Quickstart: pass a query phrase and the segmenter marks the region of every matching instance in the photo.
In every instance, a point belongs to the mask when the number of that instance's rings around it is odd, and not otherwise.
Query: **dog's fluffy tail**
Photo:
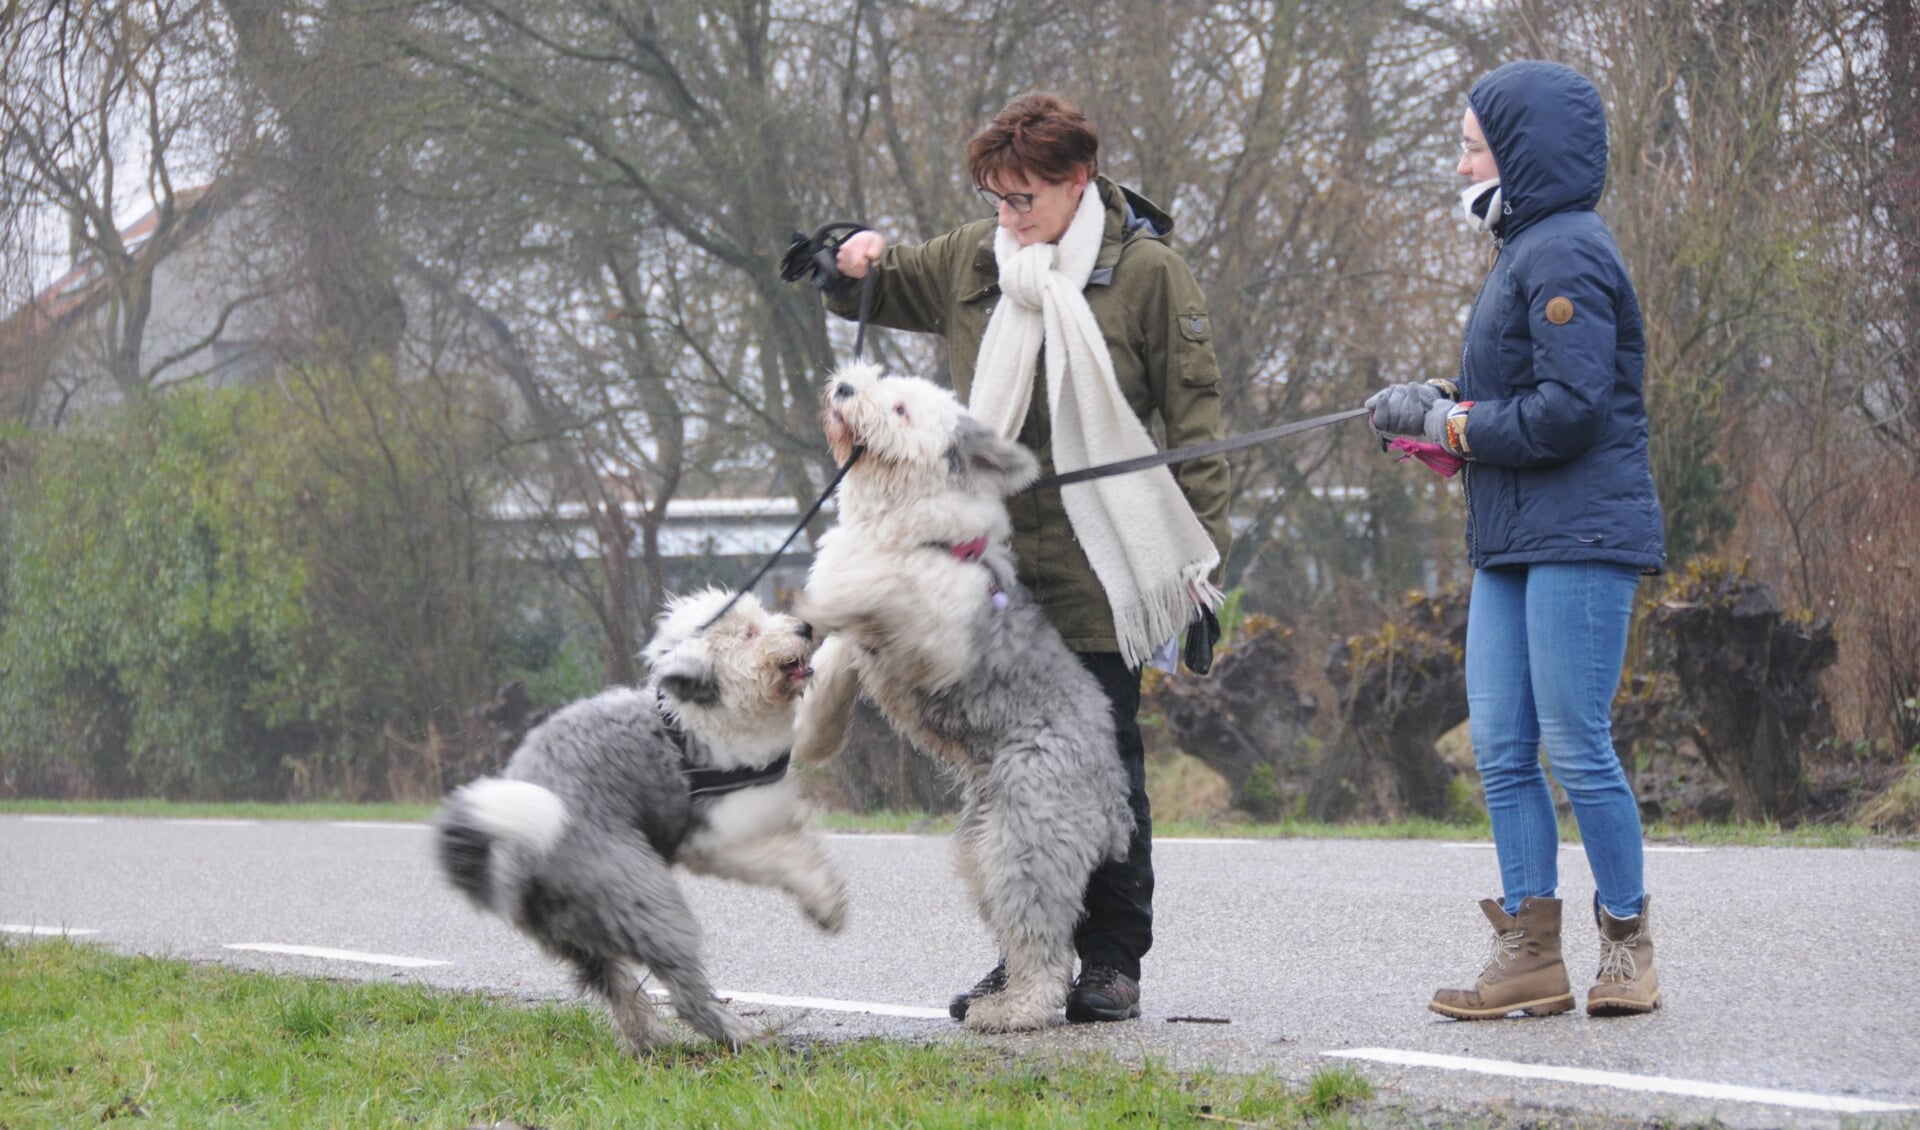
[[[503,840],[524,847],[537,854],[544,854],[558,843],[567,826],[567,811],[561,798],[546,788],[527,782],[485,777],[460,788],[446,799],[435,821],[441,867],[451,884],[485,909],[492,906],[492,845]]]

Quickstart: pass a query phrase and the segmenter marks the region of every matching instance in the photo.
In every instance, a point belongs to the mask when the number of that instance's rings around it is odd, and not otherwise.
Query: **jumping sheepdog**
[[[731,597],[725,591],[709,590],[671,603],[644,653],[651,671],[644,687],[611,689],[562,709],[531,731],[498,777],[481,778],[449,794],[435,820],[440,863],[451,884],[571,966],[579,985],[605,1003],[630,1049],[638,1055],[665,1042],[667,1035],[638,979],[641,966],[661,981],[677,1014],[703,1036],[737,1048],[755,1033],[715,999],[700,958],[700,931],[670,866],[787,890],[820,929],[837,933],[846,919],[846,891],[806,818],[794,779],[786,773],[797,703],[808,681],[814,644],[810,627],[793,617],[768,612],[748,593],[710,627],[702,627]]]
[[[824,395],[825,431],[840,463],[862,451],[841,485],[837,522],[819,541],[800,610],[822,634],[814,684],[802,704],[794,751],[800,761],[829,759],[844,745],[855,700],[863,694],[921,750],[945,766],[963,786],[963,808],[954,837],[957,866],[1005,964],[1006,988],[971,1000],[964,1023],[977,1031],[1012,1031],[1043,1027],[1059,1019],[1074,968],[1073,936],[1089,875],[1104,860],[1124,857],[1132,823],[1109,701],[1014,575],[1006,497],[1036,478],[1039,464],[1029,451],[980,425],[944,388],[917,378],[890,376],[872,364],[853,364],[830,376]]]

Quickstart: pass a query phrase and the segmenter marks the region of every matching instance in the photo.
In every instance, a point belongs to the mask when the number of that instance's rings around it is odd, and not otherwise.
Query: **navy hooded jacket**
[[[1465,434],[1471,458],[1465,473],[1469,562],[1476,568],[1544,562],[1611,561],[1658,572],[1664,563],[1663,522],[1649,463],[1647,417],[1642,393],[1645,341],[1637,298],[1611,232],[1593,209],[1604,187],[1607,156],[1605,114],[1597,91],[1582,74],[1559,64],[1525,60],[1500,67],[1475,84],[1468,97],[1499,171],[1503,214],[1495,230],[1501,246],[1471,311],[1461,355],[1460,397],[1472,401]]]

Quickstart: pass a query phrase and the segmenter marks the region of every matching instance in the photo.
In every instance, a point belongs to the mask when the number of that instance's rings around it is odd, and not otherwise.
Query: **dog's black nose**
[[[835,383],[831,393],[833,399],[837,401],[843,400],[853,397],[856,393],[854,386],[844,381],[840,381]]]
[[[812,640],[814,636],[813,628],[810,624],[803,621],[799,623],[797,630],[800,637],[804,640]]]

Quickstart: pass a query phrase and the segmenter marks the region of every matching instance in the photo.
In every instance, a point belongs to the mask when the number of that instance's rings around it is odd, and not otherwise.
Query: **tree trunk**
[[[393,17],[335,8],[309,26],[306,42],[297,43],[289,24],[295,13],[287,0],[222,0],[234,28],[241,65],[284,127],[284,206],[304,248],[298,262],[313,321],[309,342],[350,367],[396,352],[406,321],[380,225],[380,193],[372,169],[381,115],[387,113],[389,94],[375,48],[387,38]]]
[[[1691,578],[1674,588],[1654,613],[1654,623],[1669,636],[1690,731],[1710,767],[1726,781],[1733,793],[1736,814],[1744,820],[1763,821],[1791,816],[1804,804],[1807,794],[1800,753],[1802,741],[1828,713],[1818,685],[1821,672],[1836,659],[1837,644],[1827,621],[1783,613],[1770,587],[1720,566],[1694,570]]]
[[[1163,717],[1168,737],[1182,750],[1218,772],[1230,785],[1232,806],[1259,819],[1277,819],[1296,806],[1293,801],[1304,793],[1315,752],[1311,725],[1319,705],[1297,682],[1290,633],[1265,617],[1251,617],[1218,652],[1212,673],[1203,679],[1186,674],[1155,680],[1143,703],[1143,712]]]
[[[1337,819],[1357,813],[1442,819],[1451,814],[1448,789],[1455,772],[1436,751],[1434,741],[1468,717],[1463,656],[1469,590],[1456,589],[1433,596],[1416,594],[1409,599],[1406,622],[1391,622],[1371,635],[1339,643],[1328,660],[1327,673],[1339,695],[1343,724],[1308,793],[1309,814],[1318,819]]]

